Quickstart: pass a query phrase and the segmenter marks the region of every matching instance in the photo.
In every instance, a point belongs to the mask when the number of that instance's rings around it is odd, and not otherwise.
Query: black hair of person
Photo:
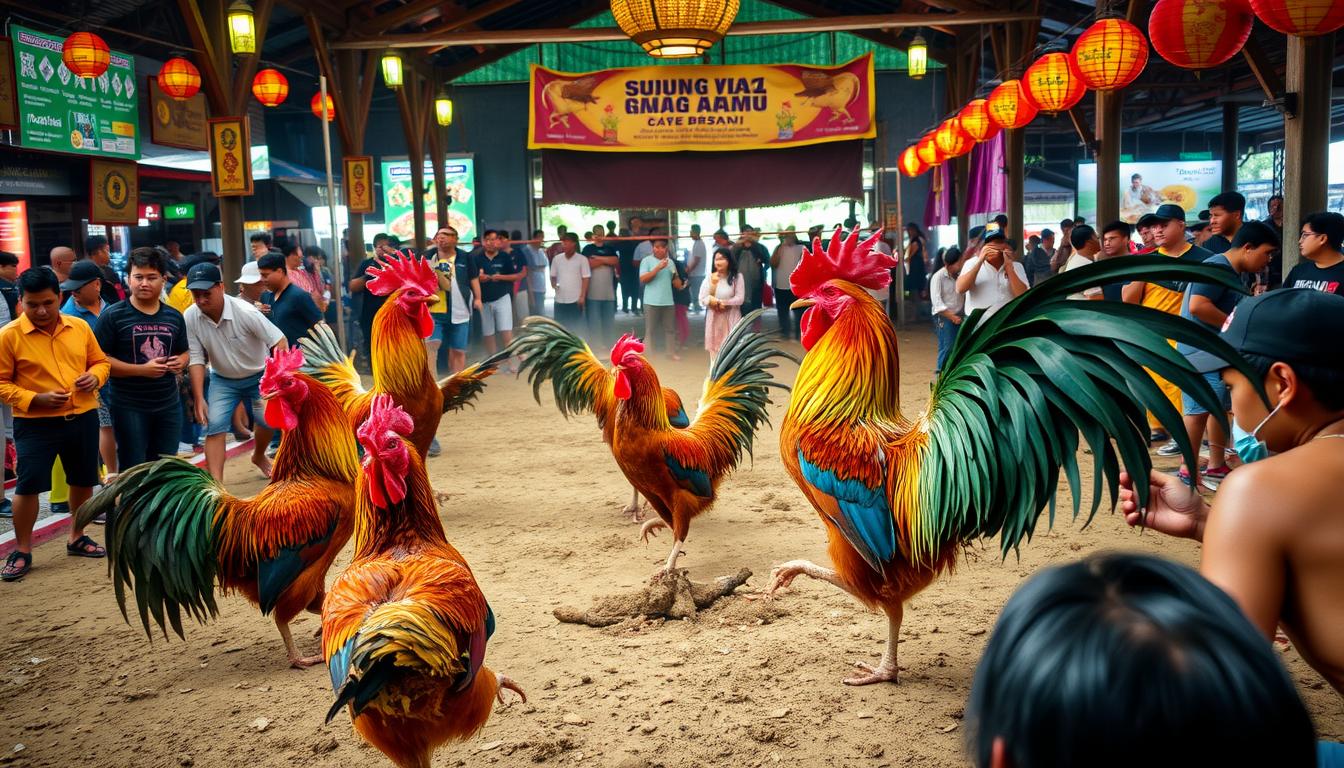
[[[1132,236],[1134,230],[1133,226],[1126,222],[1120,220],[1116,220],[1106,225],[1102,231],[1102,235],[1115,231],[1121,232],[1127,240]]]
[[[390,241],[390,236],[386,233],[378,233],[373,237],[372,242],[375,248],[377,247],[380,242],[386,242]]]
[[[1082,224],[1074,226],[1070,233],[1070,243],[1074,250],[1079,250],[1091,240],[1097,237],[1095,230],[1090,225]]]
[[[1244,212],[1246,203],[1246,199],[1241,193],[1233,191],[1229,191],[1219,193],[1212,198],[1208,205],[1210,209],[1214,207],[1220,207],[1229,212]]]
[[[946,248],[942,255],[942,263],[944,267],[950,266],[962,258],[963,253],[957,245],[953,245]]]
[[[1334,250],[1339,251],[1344,240],[1344,216],[1338,213],[1327,211],[1307,215],[1303,221],[1303,227],[1309,226],[1313,232],[1319,235],[1325,235],[1328,245]]]
[[[1281,239],[1273,227],[1259,221],[1249,221],[1244,224],[1233,237],[1231,247],[1237,248],[1246,247],[1258,247],[1264,245],[1269,245],[1276,249],[1281,247]]]
[[[273,242],[272,236],[268,233],[261,232],[263,233],[254,233],[249,237],[250,242],[262,242],[268,249],[272,246]]]
[[[1269,375],[1272,365],[1276,362],[1283,362],[1291,368],[1301,383],[1323,407],[1331,411],[1344,410],[1344,370],[1336,369],[1305,363],[1281,361],[1269,356],[1246,352],[1241,355],[1263,379]]]
[[[19,261],[18,256],[12,252],[4,251],[0,251],[0,267],[18,266]]]
[[[153,247],[140,247],[132,250],[127,258],[126,267],[126,274],[130,275],[132,268],[153,269],[163,275],[167,274],[166,260],[163,252]]]
[[[287,269],[284,255],[273,253],[269,253],[260,257],[257,261],[258,270],[278,270],[287,274]]]
[[[86,238],[85,245],[84,258],[88,258],[93,252],[109,245],[109,241],[107,237],[102,235],[91,235]]]
[[[59,297],[61,293],[60,280],[54,271],[48,267],[32,267],[20,274],[17,281],[18,286],[21,294],[35,293],[50,290]]]
[[[576,233],[567,231],[559,236],[562,241],[571,242],[577,244],[579,241],[578,235]]]

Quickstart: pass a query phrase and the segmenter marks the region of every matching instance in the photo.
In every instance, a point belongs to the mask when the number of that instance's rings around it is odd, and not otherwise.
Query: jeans
[[[113,426],[117,449],[118,465],[124,471],[147,461],[156,460],[162,456],[176,456],[181,428],[181,408],[174,402],[171,407],[157,411],[137,411],[113,404],[112,409]]]
[[[652,354],[660,334],[663,338],[661,351],[674,355],[677,351],[675,335],[674,306],[644,305],[645,327],[644,343]]]
[[[540,316],[544,316],[544,309],[546,292],[544,291],[529,291],[529,295],[530,305],[529,310],[531,315]]]
[[[556,322],[567,327],[570,331],[577,330],[583,319],[583,310],[577,302],[567,303],[560,303],[558,302],[554,304],[554,318]]]
[[[677,348],[683,348],[688,344],[690,332],[689,319],[689,305],[683,304],[675,304],[675,320]]]
[[[791,310],[790,305],[797,299],[789,289],[774,288],[774,294],[775,306],[777,314],[780,335],[784,339],[800,339],[800,323],[802,315],[806,310]]]
[[[200,437],[199,426],[194,419],[194,398],[189,394],[183,394],[181,397],[182,419],[179,439],[180,443],[188,445],[195,445]]]
[[[232,427],[232,415],[240,403],[250,403],[254,425],[269,427],[265,422],[259,390],[260,373],[240,379],[234,379],[223,377],[211,371],[209,377],[209,387],[207,391],[208,417],[207,436],[228,433]]]
[[[589,340],[597,344],[603,345],[614,342],[614,319],[616,303],[614,299],[604,300],[587,299],[586,304]]]
[[[620,282],[622,294],[622,311],[630,311],[639,312],[641,308],[642,285],[639,280],[638,271],[637,263],[635,269],[621,271]]]
[[[953,345],[960,327],[941,315],[933,317],[934,326],[937,340],[937,353],[935,374],[940,373]]]
[[[704,308],[700,303],[699,298],[702,285],[705,279],[705,275],[693,275],[689,277],[689,288],[692,301],[692,310],[696,312],[702,312]]]

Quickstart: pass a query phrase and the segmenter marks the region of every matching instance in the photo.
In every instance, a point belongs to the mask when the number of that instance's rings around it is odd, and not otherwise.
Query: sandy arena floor
[[[902,639],[900,684],[852,689],[839,684],[855,660],[879,656],[886,624],[831,586],[800,577],[793,590],[771,604],[730,597],[692,621],[599,630],[556,622],[551,613],[558,605],[587,606],[594,597],[636,589],[667,555],[667,534],[646,548],[620,512],[630,493],[590,417],[565,421],[548,400],[538,407],[523,382],[496,376],[475,411],[445,417],[439,435],[446,452],[429,464],[435,486],[452,494],[443,514],[449,537],[469,560],[499,619],[487,663],[515,678],[529,693],[529,703],[498,710],[479,737],[439,752],[435,766],[529,765],[662,766],[966,766],[962,712],[977,659],[1003,602],[1024,578],[1040,568],[1111,548],[1153,552],[1194,565],[1197,545],[1128,530],[1119,516],[1103,513],[1086,531],[1065,517],[1004,563],[991,543],[909,604]],[[56,540],[37,549],[34,573],[21,583],[4,585],[0,653],[0,762],[26,766],[251,766],[255,768],[382,766],[391,764],[354,735],[345,714],[323,725],[332,694],[325,669],[291,670],[272,622],[238,597],[221,601],[221,619],[209,626],[189,625],[187,642],[146,639],[140,628],[122,622],[103,563],[66,557]],[[725,481],[717,507],[694,522],[682,564],[697,581],[749,567],[755,574],[746,592],[763,587],[773,564],[799,557],[825,562],[823,527],[781,467],[774,431],[759,435],[755,462]],[[1344,708],[1335,693],[1290,649],[1282,654],[1325,738],[1344,739]],[[903,394],[909,411],[924,407],[933,359],[932,333],[921,325],[902,334]],[[704,352],[696,349],[681,363],[655,362],[664,380],[694,402],[707,366]],[[228,467],[230,489],[254,494],[263,482],[243,458]],[[318,618],[299,619],[294,634],[304,652],[317,652]],[[778,427],[785,405],[777,396],[772,419]]]

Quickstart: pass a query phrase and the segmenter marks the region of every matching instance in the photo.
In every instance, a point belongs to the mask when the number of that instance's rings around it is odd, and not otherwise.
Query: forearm
[[[656,271],[651,271],[640,274],[639,279],[642,284],[646,284],[650,282],[657,276],[658,272]]]
[[[87,372],[95,376],[98,380],[100,387],[106,384],[110,376],[110,366],[107,359],[105,358],[96,362],[88,368]]]
[[[479,279],[472,279],[471,284],[474,300],[480,302],[482,299],[482,293]]]
[[[1019,296],[1026,291],[1029,287],[1028,283],[1021,279],[1013,265],[1009,264],[1006,271],[1010,289],[1014,296]]]
[[[975,279],[983,262],[978,261],[970,267],[962,271],[958,276],[956,280],[955,286],[958,293],[965,293],[971,289],[975,283]]]
[[[1189,305],[1192,316],[1209,325],[1220,328],[1226,319],[1227,314],[1223,312],[1207,298],[1200,296],[1192,296]]]
[[[1136,281],[1126,284],[1122,289],[1122,302],[1132,304],[1141,304],[1144,293],[1144,283]]]
[[[581,288],[579,294],[579,303],[585,303],[591,279],[586,277],[581,279]]]
[[[38,393],[19,386],[11,381],[0,381],[0,401],[17,409],[25,411],[29,410],[33,399]]]
[[[107,357],[110,368],[110,376],[115,377],[144,376],[144,372],[140,365],[133,364],[124,362],[112,357]]]
[[[189,372],[193,397],[196,402],[202,402],[206,400],[205,391],[205,386],[206,370],[204,364],[194,364],[190,366]]]

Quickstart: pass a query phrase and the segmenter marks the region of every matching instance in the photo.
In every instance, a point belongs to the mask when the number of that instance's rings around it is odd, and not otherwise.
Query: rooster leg
[[[795,578],[800,575],[805,575],[829,583],[854,596],[853,590],[843,582],[835,571],[804,560],[796,560],[784,563],[772,569],[771,582],[765,593],[767,598],[773,597],[778,590],[789,587]]]
[[[305,657],[301,656],[294,641],[288,624],[280,621],[277,615],[276,624],[284,642],[291,666],[300,669],[309,667],[323,662],[324,658],[320,655]]]
[[[678,539],[673,542],[672,550],[664,567],[654,573],[650,580],[651,584],[657,582],[663,578],[672,574],[676,566],[676,562],[682,553],[682,548],[684,544],[683,540]]]
[[[643,523],[641,527],[641,538],[642,542],[647,544],[650,537],[656,537],[656,531],[661,528],[666,528],[667,526],[661,519],[653,518]]]
[[[515,681],[503,674],[496,673],[497,686],[496,698],[501,705],[507,706],[511,703],[505,700],[504,690],[510,690],[518,695],[523,703],[527,703],[527,697],[524,691]]]
[[[899,603],[893,606],[884,606],[889,624],[889,632],[886,649],[878,665],[874,666],[864,662],[856,662],[855,666],[864,673],[848,677],[843,681],[846,685],[857,686],[883,682],[897,682],[898,670],[897,655],[899,632],[903,617],[903,604]]]
[[[623,514],[630,516],[631,522],[637,523],[642,521],[643,517],[638,490],[632,487],[632,498],[631,503],[622,510]]]

